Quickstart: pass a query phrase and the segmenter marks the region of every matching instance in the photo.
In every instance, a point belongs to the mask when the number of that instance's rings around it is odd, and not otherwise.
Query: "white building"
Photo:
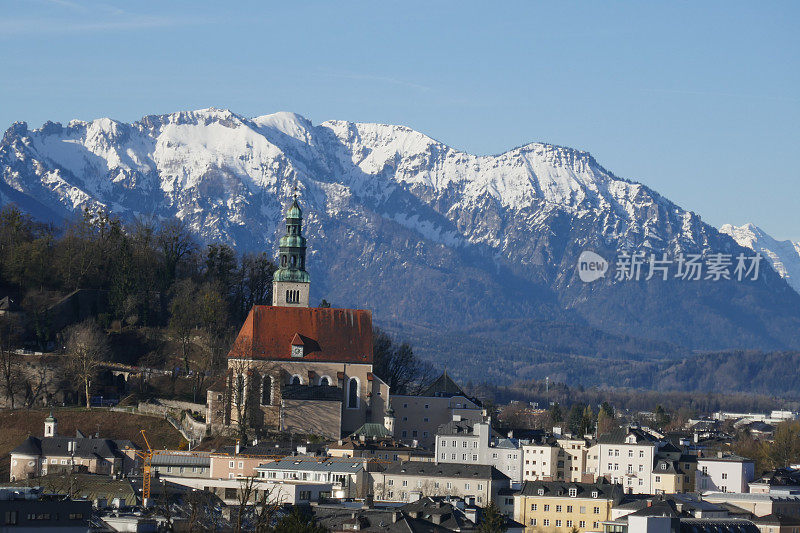
[[[699,457],[697,461],[696,486],[695,491],[700,492],[715,492],[746,493],[749,489],[749,482],[754,479],[754,462],[749,459],[734,455],[727,455],[720,452],[717,457]]]
[[[523,454],[520,441],[512,438],[502,438],[492,430],[489,422],[474,422],[470,420],[462,420],[459,415],[454,415],[454,419],[448,423],[440,426],[436,433],[435,456],[436,463],[452,463],[493,466],[511,479],[513,483],[520,483],[522,479],[522,462]]]
[[[623,428],[600,437],[595,445],[588,450],[587,459],[587,472],[591,474],[596,478],[604,477],[612,483],[618,483],[622,485],[627,493],[639,494],[653,494],[651,475],[659,447],[662,443],[654,436],[641,428]]]
[[[359,458],[324,458],[293,456],[265,463],[255,468],[258,479],[273,482],[308,482],[330,484],[332,498],[362,498],[371,492],[371,478],[368,472],[382,470],[378,463]]]

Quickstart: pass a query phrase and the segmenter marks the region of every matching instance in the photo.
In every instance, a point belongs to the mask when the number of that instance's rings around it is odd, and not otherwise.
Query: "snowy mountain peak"
[[[757,226],[751,223],[747,223],[741,226],[735,226],[731,224],[725,224],[720,228],[720,232],[730,235],[739,245],[759,252],[767,258],[775,271],[784,278],[800,294],[800,241],[778,241]]]

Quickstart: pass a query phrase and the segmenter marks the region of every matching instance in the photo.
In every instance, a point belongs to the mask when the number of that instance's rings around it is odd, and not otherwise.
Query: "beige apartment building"
[[[522,446],[523,460],[523,481],[558,481],[589,482],[594,480],[593,476],[587,473],[588,444],[586,440],[565,437],[561,438],[551,437]]]
[[[490,501],[498,501],[501,490],[510,488],[510,478],[492,466],[474,464],[470,465],[447,463],[430,463],[411,461],[390,466],[383,472],[375,474],[373,488],[376,500],[399,502],[411,502],[427,496],[450,496],[462,498],[469,504],[484,506]]]
[[[568,533],[574,529],[580,532],[587,531],[599,531],[602,527],[602,522],[610,520],[612,507],[620,502],[624,496],[624,492],[620,484],[611,484],[603,480],[596,483],[583,483],[560,481],[549,482],[545,481],[531,481],[525,482],[521,491],[514,496],[514,519],[525,526],[527,533]]]

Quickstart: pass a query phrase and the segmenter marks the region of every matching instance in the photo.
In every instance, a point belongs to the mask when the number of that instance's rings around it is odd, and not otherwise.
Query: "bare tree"
[[[196,245],[185,223],[178,219],[172,219],[165,222],[159,229],[157,235],[157,241],[163,255],[167,279],[169,284],[176,278],[178,266],[183,259],[191,254],[195,251]]]
[[[70,328],[67,334],[66,351],[67,361],[67,371],[78,383],[82,385],[85,393],[87,410],[90,406],[90,386],[98,371],[100,364],[107,358],[109,350],[106,336],[94,320],[87,320]]]
[[[19,329],[16,321],[8,317],[3,317],[0,321],[0,378],[2,378],[2,384],[5,395],[10,404],[11,409],[15,409],[15,396],[19,391],[23,379],[23,375],[20,365],[20,360],[18,355],[12,351],[12,344],[18,336]]]

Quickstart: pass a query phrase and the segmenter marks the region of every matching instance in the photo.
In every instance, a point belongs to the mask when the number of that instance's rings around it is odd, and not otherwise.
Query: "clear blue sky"
[[[104,116],[130,122],[144,115],[215,106],[252,116],[283,110],[295,111],[317,123],[330,119],[406,124],[452,146],[475,153],[497,153],[530,141],[544,141],[587,150],[615,174],[643,182],[714,224],[754,222],[778,238],[800,240],[800,2],[506,2],[238,2],[82,2],[78,0],[0,0],[0,129],[20,119],[37,128],[46,120],[91,119]]]

